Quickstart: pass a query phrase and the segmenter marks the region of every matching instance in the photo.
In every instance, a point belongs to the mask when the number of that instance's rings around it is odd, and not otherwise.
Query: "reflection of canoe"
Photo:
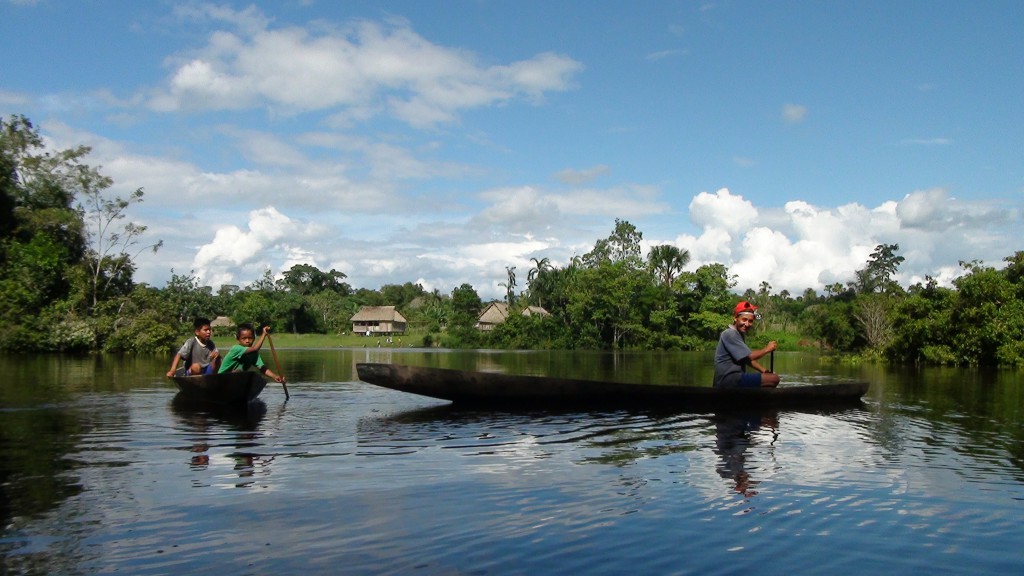
[[[219,423],[227,425],[234,429],[245,431],[255,430],[266,415],[267,409],[266,404],[258,398],[247,403],[225,404],[191,399],[179,391],[170,402],[172,410],[184,424],[199,431],[205,431],[212,423]]]
[[[260,373],[255,371],[240,371],[209,375],[182,377],[178,376],[172,377],[179,389],[182,396],[188,400],[227,405],[243,405],[256,399],[267,383]]]
[[[639,406],[683,410],[700,410],[757,406],[789,406],[858,403],[869,387],[868,382],[850,382],[774,388],[730,389],[669,385],[637,384],[467,371],[391,364],[359,363],[357,369],[359,380],[387,388],[450,401],[460,404],[486,405],[498,407],[511,405],[540,407],[576,405]]]

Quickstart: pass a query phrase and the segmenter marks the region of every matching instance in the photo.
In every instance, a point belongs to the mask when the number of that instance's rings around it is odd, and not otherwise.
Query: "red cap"
[[[734,310],[734,315],[738,315],[742,313],[749,313],[754,314],[758,307],[746,301],[740,301],[736,306]]]

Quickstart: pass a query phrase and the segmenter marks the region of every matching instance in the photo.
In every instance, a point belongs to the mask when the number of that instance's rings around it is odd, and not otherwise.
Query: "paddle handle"
[[[267,342],[270,346],[276,370],[278,375],[282,380],[282,384],[284,391],[286,395],[286,400],[290,398],[290,397],[286,383],[284,381],[285,379],[280,367],[280,365],[272,339],[268,331],[266,335]]]
[[[769,371],[770,373],[774,373],[774,350],[770,352],[770,364]]]

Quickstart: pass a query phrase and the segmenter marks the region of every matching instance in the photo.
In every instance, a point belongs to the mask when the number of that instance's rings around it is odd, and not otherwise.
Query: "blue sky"
[[[1024,210],[1024,34],[1024,2],[775,2],[291,1],[246,3],[0,0],[0,114],[26,114],[57,149],[86,144],[94,149],[88,160],[116,181],[112,194],[144,188],[146,201],[131,212],[165,248],[139,257],[138,280],[161,286],[175,273],[194,271],[206,284],[249,284],[269,268],[276,274],[299,262],[344,272],[356,288],[411,281],[445,293],[467,281],[485,298],[503,295],[507,266],[516,266],[521,290],[534,257],[563,265],[612,232],[617,217],[637,226],[647,246],[670,243],[691,251],[691,265],[722,262],[738,277],[737,291],[767,283],[794,293],[850,280],[879,243],[898,243],[905,258],[898,277],[905,286],[931,275],[946,284],[961,272],[960,260],[981,260],[994,266],[1024,246],[1020,240]]]

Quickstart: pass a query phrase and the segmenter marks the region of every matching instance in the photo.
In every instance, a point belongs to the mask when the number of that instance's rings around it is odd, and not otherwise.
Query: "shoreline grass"
[[[370,336],[349,334],[306,334],[272,333],[274,343],[277,348],[304,348],[308,349],[329,348],[372,348],[381,347],[398,348],[417,347],[422,345],[424,334],[407,333],[401,336],[392,336],[390,344],[385,336]]]

